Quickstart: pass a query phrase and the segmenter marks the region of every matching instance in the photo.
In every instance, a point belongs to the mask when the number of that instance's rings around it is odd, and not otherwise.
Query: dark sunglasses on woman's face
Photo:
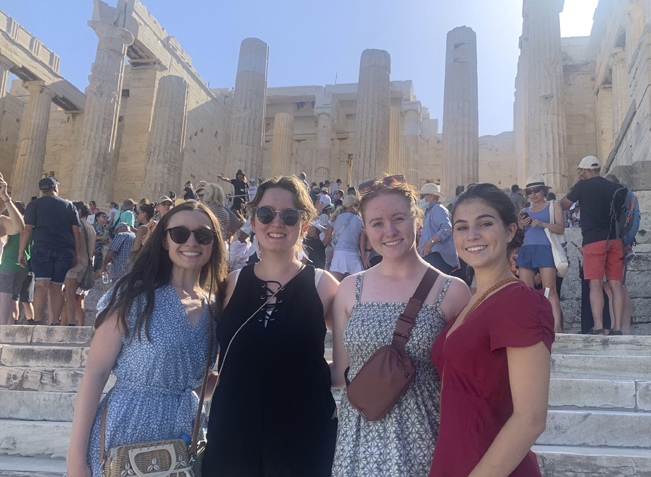
[[[527,196],[532,194],[533,193],[538,193],[542,191],[542,189],[541,187],[537,187],[533,189],[528,189],[526,190],[526,194]]]
[[[178,226],[165,230],[169,233],[171,240],[177,244],[185,244],[191,235],[193,233],[198,244],[205,245],[211,244],[214,240],[216,233],[212,230],[207,228],[203,228],[195,230],[191,230],[183,226]]]
[[[262,224],[270,224],[274,219],[276,214],[280,214],[280,218],[283,223],[288,226],[296,225],[300,217],[302,210],[292,209],[285,209],[281,211],[276,211],[266,206],[264,206],[255,208],[256,218]]]

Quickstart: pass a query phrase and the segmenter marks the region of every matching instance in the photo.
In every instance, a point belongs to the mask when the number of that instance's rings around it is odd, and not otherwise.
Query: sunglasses
[[[281,211],[275,211],[269,207],[265,206],[255,208],[256,218],[262,224],[270,224],[274,219],[276,214],[280,214],[280,219],[285,225],[290,226],[296,225],[303,211],[295,209],[285,209]]]
[[[537,187],[532,189],[527,189],[525,193],[526,193],[527,196],[531,195],[533,193],[538,193],[542,191],[544,189],[541,187]]]
[[[360,195],[367,194],[376,190],[380,184],[384,184],[385,186],[390,187],[403,184],[406,182],[404,175],[391,175],[393,176],[388,176],[379,181],[373,180],[362,183],[358,188]]]
[[[191,230],[183,226],[176,226],[178,227],[173,227],[166,230],[169,234],[172,241],[177,244],[183,244],[187,242],[191,234],[194,234],[196,241],[201,245],[207,245],[213,242],[216,234],[213,230],[205,228],[195,230]]]

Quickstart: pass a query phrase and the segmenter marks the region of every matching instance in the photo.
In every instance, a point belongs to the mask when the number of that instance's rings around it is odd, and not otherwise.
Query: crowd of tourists
[[[229,197],[218,183],[186,183],[178,196],[172,192],[154,202],[126,200],[104,212],[94,203],[70,202],[58,197],[58,182],[49,176],[38,183],[43,196],[24,207],[12,201],[0,176],[0,197],[8,212],[0,218],[0,232],[8,236],[0,268],[3,316],[18,317],[18,301],[24,302],[27,320],[40,321],[48,302],[50,325],[83,324],[83,295],[100,278],[109,288],[97,305],[96,329],[77,397],[67,461],[67,476],[134,475],[130,458],[117,458],[137,452],[150,457],[149,471],[167,470],[153,453],[155,444],[190,448],[188,459],[177,453],[172,460],[178,469],[190,472],[197,458],[196,441],[206,439],[200,459],[203,476],[474,476],[541,476],[532,446],[545,427],[550,377],[550,352],[556,333],[563,331],[558,282],[568,268],[563,233],[572,203],[581,202],[583,273],[589,286],[593,334],[626,332],[624,262],[629,246],[610,210],[629,204],[615,178],[601,178],[598,160],[590,155],[581,162],[572,191],[558,203],[541,176],[529,177],[523,191],[516,185],[507,192],[486,183],[460,186],[447,207],[445,195],[432,183],[416,189],[399,174],[347,187],[340,181],[309,184],[305,174],[248,180],[240,170],[233,179],[217,176],[234,188]],[[604,327],[604,283],[612,297],[613,325]],[[332,331],[332,362],[323,358],[326,330]],[[331,388],[345,389],[339,407],[334,402]],[[102,398],[111,371],[117,377],[113,389]],[[204,398],[209,401],[207,427],[202,416]]]

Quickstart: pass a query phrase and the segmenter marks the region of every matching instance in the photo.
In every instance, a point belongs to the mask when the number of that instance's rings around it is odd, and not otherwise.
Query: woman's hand
[[[530,217],[528,220],[529,220],[532,227],[536,227],[536,226],[540,227],[544,227],[544,223],[541,221],[537,219],[533,219],[533,221]]]
[[[68,459],[67,466],[67,471],[66,475],[69,477],[92,477],[91,471],[87,464],[85,460],[75,461],[74,462]]]
[[[531,224],[532,221],[530,217],[526,217],[520,216],[518,222],[521,229],[522,227],[522,229],[526,226]]]

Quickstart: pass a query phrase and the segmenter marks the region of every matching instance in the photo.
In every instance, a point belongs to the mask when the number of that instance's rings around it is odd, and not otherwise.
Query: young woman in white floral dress
[[[397,318],[416,289],[429,265],[420,258],[416,246],[416,229],[422,212],[418,206],[415,190],[405,183],[403,176],[391,176],[360,186],[361,208],[365,229],[372,246],[383,258],[382,262],[368,271],[347,277],[340,285],[335,300],[334,313],[332,381],[334,387],[342,388],[345,384],[344,371],[350,366],[348,377],[351,381],[363,365],[378,348],[391,343]],[[439,416],[440,381],[430,357],[432,344],[447,322],[454,318],[470,299],[469,289],[461,280],[440,273],[418,316],[405,350],[415,365],[416,377],[402,397],[382,420],[370,422],[351,406],[344,392],[340,407],[337,443],[332,477],[424,477],[428,475],[438,432]]]

